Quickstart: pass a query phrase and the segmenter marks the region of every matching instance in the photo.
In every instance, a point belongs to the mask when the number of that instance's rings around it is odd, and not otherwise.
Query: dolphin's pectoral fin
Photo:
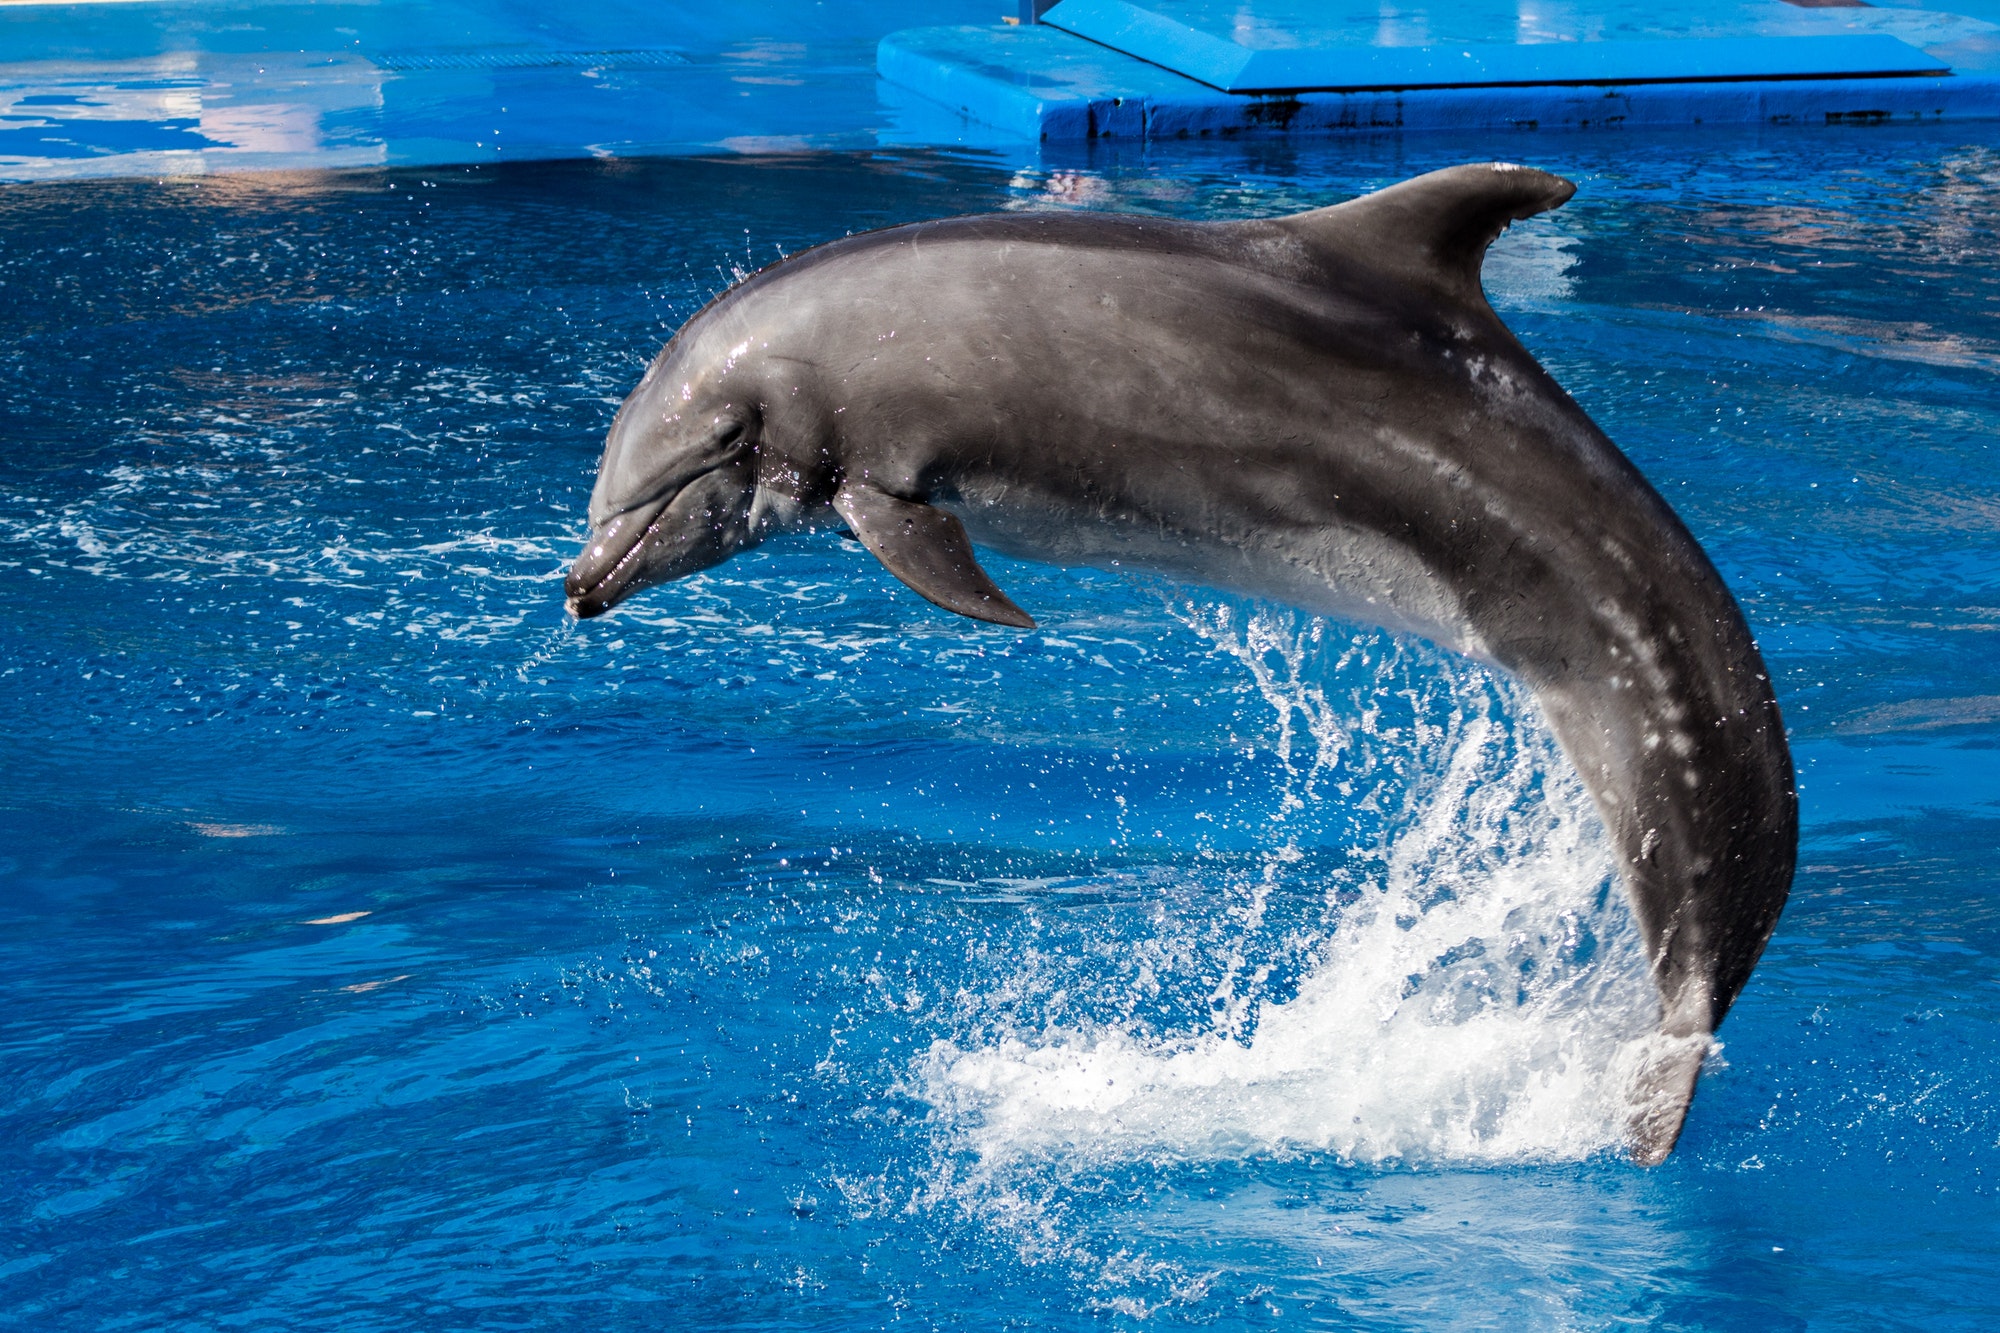
[[[1482,301],[1480,271],[1487,248],[1511,223],[1562,205],[1575,193],[1572,182],[1537,169],[1501,163],[1486,163],[1438,170],[1349,202],[1284,218],[1278,224],[1313,248],[1338,256],[1358,254],[1406,279],[1440,286],[1463,299]]]
[[[964,526],[955,516],[928,504],[904,500],[865,486],[847,485],[834,496],[833,505],[862,543],[893,575],[932,603],[966,617],[1026,629],[1035,628],[1035,621],[1004,594],[977,562]]]

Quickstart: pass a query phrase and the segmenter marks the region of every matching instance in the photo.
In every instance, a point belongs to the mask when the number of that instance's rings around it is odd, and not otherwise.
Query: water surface
[[[0,190],[0,937],[0,1312],[32,1328],[1110,1327],[1977,1329],[2000,1319],[1999,1056],[2000,427],[2000,146],[1986,129],[1187,146],[1041,163],[891,154],[607,162]],[[1680,510],[1736,590],[1773,666],[1801,770],[1806,838],[1794,901],[1728,1025],[1675,1158],[1642,1172],[1616,1154],[1616,1080],[1649,1013],[1642,967],[1600,830],[1533,710],[1508,683],[1417,642],[1168,583],[992,560],[993,573],[1043,627],[1027,635],[946,617],[832,534],[782,540],[578,626],[560,604],[603,429],[653,351],[711,293],[782,252],[892,221],[1003,207],[1114,207],[1201,218],[1285,213],[1464,159],[1525,155],[1580,182],[1578,199],[1497,246],[1488,285],[1510,324]]]

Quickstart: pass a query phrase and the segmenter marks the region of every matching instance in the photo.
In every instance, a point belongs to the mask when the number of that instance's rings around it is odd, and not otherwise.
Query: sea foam
[[[1076,1165],[1323,1152],[1357,1162],[1479,1162],[1584,1158],[1621,1140],[1632,1079],[1656,1019],[1656,1000],[1606,835],[1581,784],[1526,695],[1485,670],[1421,646],[1364,636],[1374,656],[1351,649],[1330,662],[1315,647],[1325,623],[1280,612],[1180,602],[1181,621],[1244,666],[1277,716],[1260,760],[1283,768],[1282,796],[1269,816],[1268,872],[1298,859],[1297,827],[1388,802],[1372,823],[1377,844],[1362,883],[1330,898],[1297,986],[1284,996],[1235,996],[1201,1026],[1171,1031],[1110,1020],[981,1032],[984,1041],[937,1040],[920,1060],[913,1080],[955,1145],[989,1167],[1060,1156]],[[1370,686],[1411,698],[1415,722],[1389,728],[1367,707]],[[1225,909],[1252,927],[1262,906],[1254,886]],[[995,986],[1030,993],[1023,978],[995,977]]]

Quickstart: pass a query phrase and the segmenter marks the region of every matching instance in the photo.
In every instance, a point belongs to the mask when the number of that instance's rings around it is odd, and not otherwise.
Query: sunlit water
[[[2000,907],[1992,858],[2000,816],[2000,138],[1962,129],[1198,147],[1036,166],[921,156],[617,163],[0,191],[0,874],[0,1318],[33,1328],[1169,1327],[1975,1329],[2000,1321]],[[1044,627],[1028,635],[946,617],[834,535],[783,540],[579,626],[559,597],[605,424],[659,342],[734,274],[848,229],[993,207],[1116,207],[1207,218],[1292,211],[1448,162],[1523,155],[1580,181],[1575,203],[1506,237],[1487,272],[1507,320],[1688,518],[1742,599],[1776,672],[1805,787],[1804,863],[1791,909],[1727,1026],[1676,1157],[1648,1173],[1616,1152],[1623,1089],[1651,1021],[1651,991],[1602,830],[1529,701],[1506,681],[1418,642],[1159,581],[991,561],[998,580]]]

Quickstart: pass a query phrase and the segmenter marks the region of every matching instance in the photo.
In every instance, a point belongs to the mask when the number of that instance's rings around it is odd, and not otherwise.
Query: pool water
[[[1963,128],[1172,146],[1046,162],[917,153],[594,162],[0,189],[0,1068],[0,1319],[24,1328],[1115,1327],[1983,1329],[2000,1320],[2000,451],[2000,131]],[[1500,242],[1487,281],[1509,323],[1681,511],[1741,599],[1776,674],[1801,773],[1805,839],[1794,898],[1705,1075],[1678,1153],[1650,1172],[1617,1154],[1617,1090],[1652,1000],[1602,832],[1532,706],[1506,681],[1418,642],[1158,580],[990,561],[1039,632],[982,627],[933,610],[837,535],[786,538],[578,625],[560,597],[605,426],[659,343],[717,289],[782,252],[898,220],[1002,208],[1119,208],[1198,218],[1287,213],[1457,161],[1526,156],[1579,182],[1576,201]]]

